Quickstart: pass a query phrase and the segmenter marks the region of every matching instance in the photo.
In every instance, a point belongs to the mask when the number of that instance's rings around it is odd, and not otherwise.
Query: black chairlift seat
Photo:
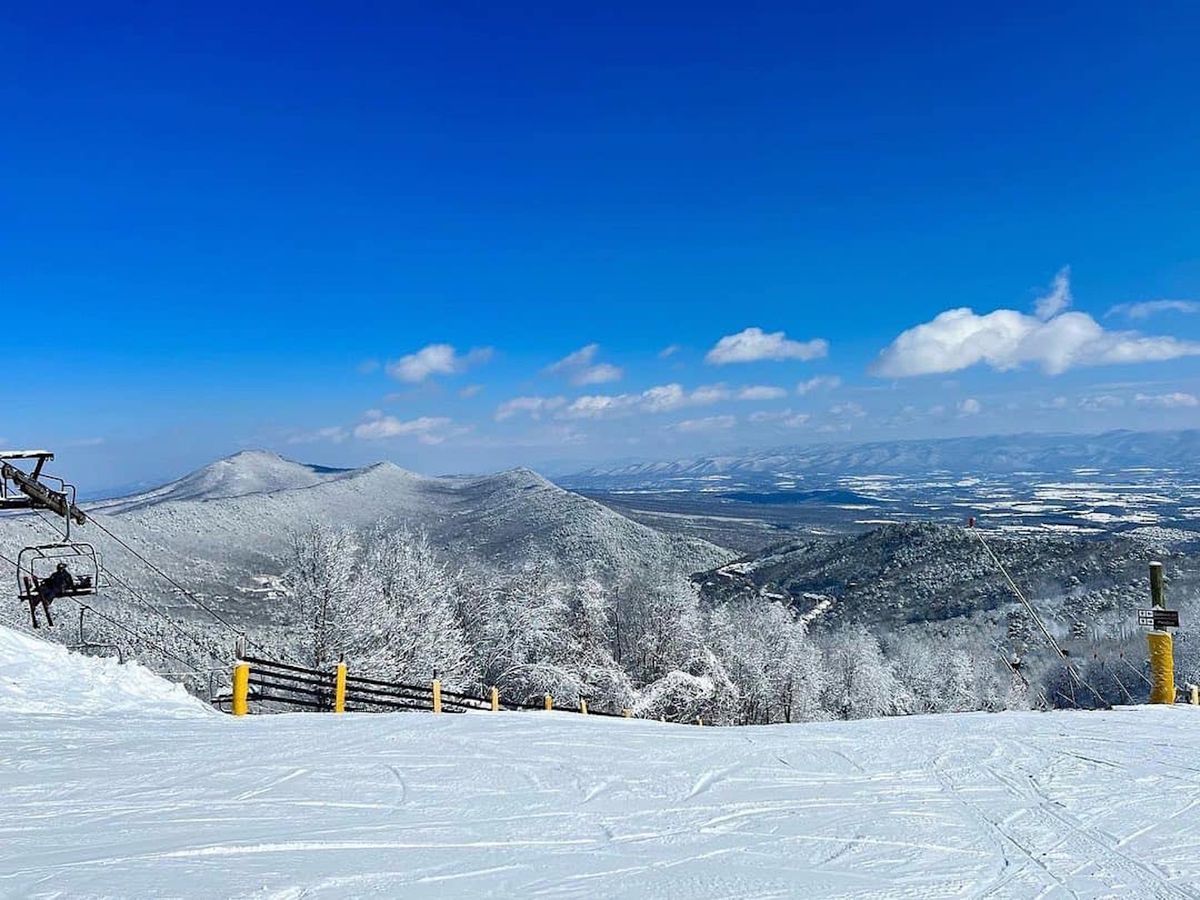
[[[36,609],[39,604],[43,607],[48,625],[53,626],[49,603],[61,597],[77,598],[96,595],[99,586],[100,562],[93,545],[79,542],[63,542],[55,544],[27,547],[20,552],[17,562],[18,600],[28,603],[33,627],[39,627]],[[71,577],[68,584],[52,583],[59,564],[65,564]]]

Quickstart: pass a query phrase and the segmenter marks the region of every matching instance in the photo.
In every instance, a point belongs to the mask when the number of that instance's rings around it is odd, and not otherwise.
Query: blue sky
[[[63,464],[97,487],[157,479],[241,448],[264,446],[310,461],[351,465],[385,458],[428,472],[684,455],[740,446],[1026,430],[1191,427],[1200,419],[1200,147],[1199,6],[1104,4],[754,4],[375,4],[31,5],[0,18],[4,140],[0,142],[0,291],[8,318],[0,440],[59,449]]]

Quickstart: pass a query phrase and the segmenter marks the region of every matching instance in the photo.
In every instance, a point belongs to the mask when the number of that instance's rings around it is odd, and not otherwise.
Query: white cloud
[[[775,424],[790,428],[797,428],[806,424],[810,420],[810,415],[806,413],[797,413],[790,409],[779,411],[759,411],[748,416],[751,422],[757,424]]]
[[[736,425],[736,417],[732,415],[721,415],[702,418],[686,420],[677,423],[672,427],[679,432],[694,432],[730,429]]]
[[[1181,300],[1157,300],[1132,303],[1114,305],[1105,316],[1124,315],[1132,319],[1144,319],[1156,314],[1167,312],[1177,312],[1183,314],[1193,314],[1200,313],[1200,302]]]
[[[960,416],[970,416],[979,414],[982,410],[982,404],[975,398],[966,398],[957,404],[957,409]]]
[[[1066,397],[1059,395],[1047,401],[1040,401],[1037,407],[1044,409],[1054,409],[1058,410],[1065,409],[1069,403]]]
[[[816,376],[805,381],[798,383],[795,389],[797,394],[802,396],[818,390],[832,390],[840,387],[842,381],[840,377],[836,376]]]
[[[1063,312],[1044,319],[1003,308],[981,316],[966,307],[945,311],[930,321],[905,331],[883,350],[871,370],[879,376],[896,378],[957,371],[982,363],[1002,372],[1028,364],[1038,365],[1048,374],[1059,374],[1075,367],[1159,361],[1200,354],[1200,343],[1163,336],[1145,336],[1133,331],[1107,331],[1090,316],[1080,312]],[[1043,311],[1059,307],[1070,291],[1065,287],[1048,295]]]
[[[496,421],[503,421],[522,413],[528,414],[533,419],[539,419],[543,414],[559,408],[565,404],[565,398],[561,396],[548,397],[538,396],[524,396],[511,399],[499,405],[496,410],[494,417]]]
[[[742,388],[737,394],[737,399],[742,400],[773,400],[785,398],[788,394],[787,390],[781,387],[764,385],[755,385]]]
[[[613,382],[621,379],[624,373],[620,367],[606,363],[595,363],[595,357],[599,349],[599,344],[592,343],[575,351],[548,367],[546,371],[551,374],[567,378],[572,385],[581,386]]]
[[[637,412],[654,413],[671,412],[685,407],[709,405],[731,398],[729,388],[721,384],[702,386],[689,392],[676,382],[652,387],[640,393],[630,393],[615,395],[587,395],[579,397],[558,413],[561,419],[593,419]]]
[[[382,415],[379,410],[370,410],[366,415],[367,420],[354,428],[354,437],[365,440],[377,440],[405,436],[414,436],[424,444],[438,444],[444,441],[453,420],[445,417],[432,417],[424,416],[412,420],[402,421],[393,416]]]
[[[1104,412],[1123,407],[1126,403],[1122,397],[1110,394],[1103,394],[1081,398],[1077,404],[1080,409],[1087,412]]]
[[[667,359],[679,352],[683,348],[678,344],[672,344],[665,347],[657,354],[659,359]]]
[[[494,352],[490,347],[472,349],[468,353],[460,355],[452,345],[441,343],[428,345],[415,353],[404,356],[398,360],[389,362],[386,368],[389,375],[404,382],[419,383],[432,376],[460,373],[473,366],[487,362]]]
[[[829,413],[833,416],[844,419],[861,418],[866,417],[866,412],[862,406],[852,401],[830,406]]]
[[[349,435],[346,429],[341,426],[332,426],[294,435],[288,439],[288,444],[304,444],[328,441],[334,443],[341,443],[347,439]]]
[[[1158,395],[1148,395],[1139,393],[1135,397],[1135,403],[1142,406],[1154,407],[1166,409],[1185,408],[1194,408],[1200,405],[1200,400],[1193,394],[1182,392],[1174,392]]]
[[[706,362],[719,365],[760,361],[809,360],[825,357],[828,352],[828,342],[822,339],[815,339],[803,342],[788,339],[783,331],[768,333],[757,327],[750,327],[739,333],[722,337],[706,355]]]
[[[484,390],[484,385],[480,384],[471,384],[473,385],[468,385],[459,390],[458,395],[460,398],[467,399],[477,396]]]
[[[1072,299],[1069,277],[1070,273],[1069,267],[1065,267],[1056,274],[1050,291],[1036,301],[1035,306],[1036,315],[1039,319],[1046,320],[1050,319],[1064,311],[1070,306]]]

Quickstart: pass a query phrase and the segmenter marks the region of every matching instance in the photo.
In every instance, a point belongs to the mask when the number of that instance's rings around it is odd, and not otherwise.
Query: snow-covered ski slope
[[[109,664],[46,652],[4,635],[0,651],[0,896],[7,897],[761,897],[1200,897],[1200,714],[1192,708],[1123,709],[1107,713],[978,714],[751,728],[699,728],[541,712],[446,716],[293,714],[232,719],[143,684],[126,692],[115,678],[79,685]]]

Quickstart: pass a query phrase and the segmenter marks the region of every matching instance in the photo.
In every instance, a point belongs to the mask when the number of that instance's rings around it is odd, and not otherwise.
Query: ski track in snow
[[[195,712],[154,715],[140,715],[43,713],[0,708],[0,897],[235,896],[266,898],[377,896],[1002,898],[1199,897],[1200,711],[1189,708],[1120,709],[1111,712],[977,714],[749,728],[704,728],[537,712],[454,716],[289,714],[236,719]]]

